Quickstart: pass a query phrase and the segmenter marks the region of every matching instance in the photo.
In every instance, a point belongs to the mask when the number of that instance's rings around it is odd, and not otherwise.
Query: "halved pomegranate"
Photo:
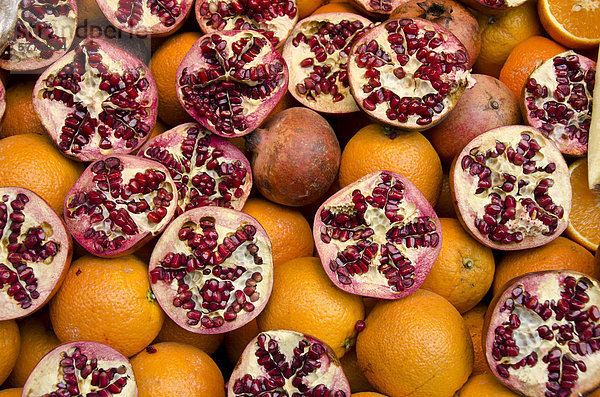
[[[5,89],[5,88],[1,81],[0,82],[0,120],[1,120],[4,114],[6,108]]]
[[[372,29],[357,41],[351,51],[348,69],[351,92],[359,106],[370,116],[386,124],[407,129],[426,129],[441,121],[452,109],[467,86],[472,83],[469,71],[469,57],[463,44],[448,30],[432,22],[418,18],[391,19]]]
[[[362,11],[362,13],[372,16],[380,20],[389,17],[396,8],[402,4],[406,0],[352,0],[351,3],[357,6],[358,9]]]
[[[247,30],[245,31],[226,31],[204,35],[191,48],[182,61],[178,69],[176,82],[179,101],[189,114],[203,126],[218,135],[230,138],[245,135],[256,129],[275,107],[287,90],[288,80],[288,70],[284,60],[267,38],[258,32]]]
[[[98,397],[108,397],[112,396],[125,397],[134,397],[138,395],[136,381],[132,367],[127,358],[109,346],[94,342],[81,341],[66,344],[59,346],[45,355],[33,370],[23,388],[23,396],[62,397],[75,396]]]
[[[512,8],[517,7],[525,3],[528,0],[461,0],[461,2],[467,6],[479,11],[485,14],[496,14],[504,12]]]
[[[413,183],[401,174],[389,171],[378,171],[369,174],[340,190],[322,204],[314,218],[313,234],[322,264],[331,281],[344,291],[365,296],[386,299],[397,299],[409,295],[421,286],[440,252],[442,239],[440,222],[431,205]]]
[[[8,320],[27,316],[43,306],[55,293],[61,285],[71,263],[72,251],[72,241],[63,221],[49,205],[38,195],[26,189],[15,187],[0,187],[0,240],[3,248],[0,255],[0,320]]]
[[[575,271],[560,270],[529,273],[508,282],[501,293],[495,297],[488,309],[483,329],[483,346],[488,364],[493,374],[506,386],[520,394],[533,397],[584,396],[600,386],[600,288],[598,281]]]
[[[82,247],[92,254],[103,257],[114,257],[126,255],[134,251],[163,230],[174,216],[178,201],[177,190],[168,170],[158,162],[129,155],[111,156],[90,164],[67,194],[64,206],[64,214],[68,230]]]
[[[349,385],[340,363],[331,348],[323,342],[310,336],[289,330],[274,330],[260,333],[246,347],[235,368],[228,383],[228,397],[261,396],[307,396],[350,397],[351,393]]]
[[[149,276],[153,293],[166,314],[181,327],[194,333],[214,334],[227,332],[241,327],[255,318],[264,308],[271,294],[273,279],[273,266],[271,242],[262,226],[251,216],[231,209],[219,207],[202,207],[185,212],[172,222],[157,242],[150,259]]]
[[[535,128],[524,126],[505,126],[490,130],[475,138],[457,155],[450,171],[450,185],[459,218],[467,230],[478,240],[489,247],[501,250],[518,250],[544,245],[557,237],[566,229],[571,209],[571,198],[572,194],[568,168],[562,155],[554,143],[546,138]]]
[[[2,18],[0,18],[0,54],[4,51],[13,35],[19,15],[19,2],[15,1],[3,5]]]
[[[530,74],[524,89],[521,107],[524,119],[532,126],[537,128],[547,137],[553,140],[564,154],[573,155],[582,155],[586,153],[591,119],[596,63],[590,59],[570,50],[551,57],[540,65]]]
[[[147,138],[156,121],[157,113],[157,90],[155,82],[148,68],[139,60],[118,47],[103,40],[86,38],[78,46],[48,68],[38,79],[33,92],[33,106],[42,123],[60,150],[67,156],[83,161],[93,161],[108,155],[129,153],[141,146]]]

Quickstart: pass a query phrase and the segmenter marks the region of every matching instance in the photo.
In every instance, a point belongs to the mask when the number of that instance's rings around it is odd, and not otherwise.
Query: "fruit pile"
[[[451,397],[524,396],[537,397],[600,396],[600,100],[600,77],[596,74],[600,37],[600,7],[590,0],[19,0],[3,5],[0,16],[0,397],[173,397]]]

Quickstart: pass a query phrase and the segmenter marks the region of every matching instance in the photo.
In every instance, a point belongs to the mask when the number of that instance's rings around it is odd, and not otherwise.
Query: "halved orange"
[[[592,251],[596,251],[600,243],[600,189],[589,189],[588,182],[587,158],[581,158],[576,161],[570,166],[571,182],[573,192],[572,207],[569,225],[566,231],[568,237]]]
[[[566,46],[575,49],[583,49],[592,48],[600,43],[600,7],[597,0],[538,0],[538,14],[543,26],[553,39]]]

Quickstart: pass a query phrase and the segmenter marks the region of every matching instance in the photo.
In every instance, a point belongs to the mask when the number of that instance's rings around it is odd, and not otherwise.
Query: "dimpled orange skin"
[[[506,388],[492,373],[486,373],[473,376],[468,381],[457,393],[456,397],[518,397],[519,395]]]
[[[0,397],[21,397],[23,389],[21,388],[12,388],[8,389],[0,390]]]
[[[166,315],[160,332],[154,342],[177,342],[189,344],[202,350],[208,354],[211,355],[215,353],[221,344],[226,334],[200,334],[191,332],[179,326]]]
[[[4,321],[0,321],[0,385],[4,382],[11,372],[15,364],[19,354],[21,341],[18,324],[13,320],[6,320]]]
[[[361,392],[357,393],[354,393],[350,396],[353,397],[387,397],[384,395],[379,393],[373,392]]]

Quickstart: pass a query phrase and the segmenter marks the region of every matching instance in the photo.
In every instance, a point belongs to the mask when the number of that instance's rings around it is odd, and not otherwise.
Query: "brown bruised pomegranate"
[[[15,187],[0,187],[0,239],[3,248],[0,253],[0,321],[24,317],[32,313],[44,305],[60,287],[70,265],[72,254],[72,241],[63,221],[43,199],[29,190]]]
[[[529,273],[508,282],[501,293],[497,295],[489,307],[483,329],[483,346],[488,364],[493,374],[506,386],[520,394],[535,397],[583,396],[600,386],[600,288],[597,281],[579,272],[560,270]]]
[[[485,14],[496,14],[504,12],[512,8],[517,7],[525,3],[528,0],[461,0],[461,2],[467,6],[479,11]]]
[[[98,397],[134,397],[138,396],[136,381],[131,364],[126,357],[110,347],[96,342],[81,341],[66,344],[59,346],[45,355],[33,370],[24,386],[22,397],[62,397],[75,396]]]
[[[313,337],[289,330],[274,330],[260,333],[246,347],[235,368],[228,383],[227,396],[232,397],[267,396],[300,396],[315,397],[319,396],[338,397],[350,397],[351,393],[349,385],[340,363],[331,348],[321,341]]]
[[[265,36],[257,32],[248,30],[238,30],[208,34],[201,37],[192,47],[182,61],[177,71],[176,87],[179,100],[188,113],[203,126],[215,134],[230,138],[247,134],[259,126],[281,99],[287,90],[288,80],[288,69],[282,57]]]
[[[571,51],[566,51],[546,60],[533,71],[526,82],[523,94],[523,102],[521,107],[524,119],[532,126],[537,128],[547,137],[553,140],[564,154],[573,155],[582,155],[586,153],[591,119],[596,63],[590,59]]]
[[[459,218],[467,230],[478,240],[489,247],[501,250],[519,250],[543,245],[558,237],[567,227],[571,206],[572,193],[567,164],[555,144],[546,138],[535,128],[524,126],[506,126],[490,130],[473,139],[456,157],[450,171],[450,185]]]
[[[389,171],[379,171],[370,174],[343,188],[323,203],[316,213],[313,225],[313,233],[318,253],[324,268],[332,282],[345,291],[364,296],[386,299],[397,299],[409,295],[421,286],[440,252],[442,238],[440,222],[431,205],[413,183],[401,174]]]
[[[255,318],[264,308],[271,293],[273,281],[273,266],[271,242],[262,226],[251,216],[234,210],[220,207],[202,207],[185,212],[172,222],[157,242],[150,259],[149,274],[152,290],[158,302],[167,315],[182,328],[195,333],[212,334],[224,333],[241,327]]]
[[[426,129],[441,121],[454,106],[467,86],[472,82],[469,71],[469,59],[466,49],[450,31],[432,22],[418,18],[406,18],[389,20],[372,29],[357,41],[351,51],[348,69],[351,92],[357,103],[367,114],[383,123],[406,129]]]
[[[173,180],[164,166],[155,161],[127,155],[107,157],[90,164],[67,194],[64,206],[64,214],[68,230],[82,247],[92,254],[103,257],[115,257],[127,255],[140,247],[163,230],[174,216],[178,201],[177,189]]]
[[[33,106],[42,123],[60,150],[66,155],[82,161],[93,161],[108,155],[129,153],[141,146],[147,138],[156,121],[157,113],[157,91],[155,82],[148,68],[140,61],[123,50],[103,40],[87,38],[83,40],[78,46],[47,69],[37,80],[33,93]]]

